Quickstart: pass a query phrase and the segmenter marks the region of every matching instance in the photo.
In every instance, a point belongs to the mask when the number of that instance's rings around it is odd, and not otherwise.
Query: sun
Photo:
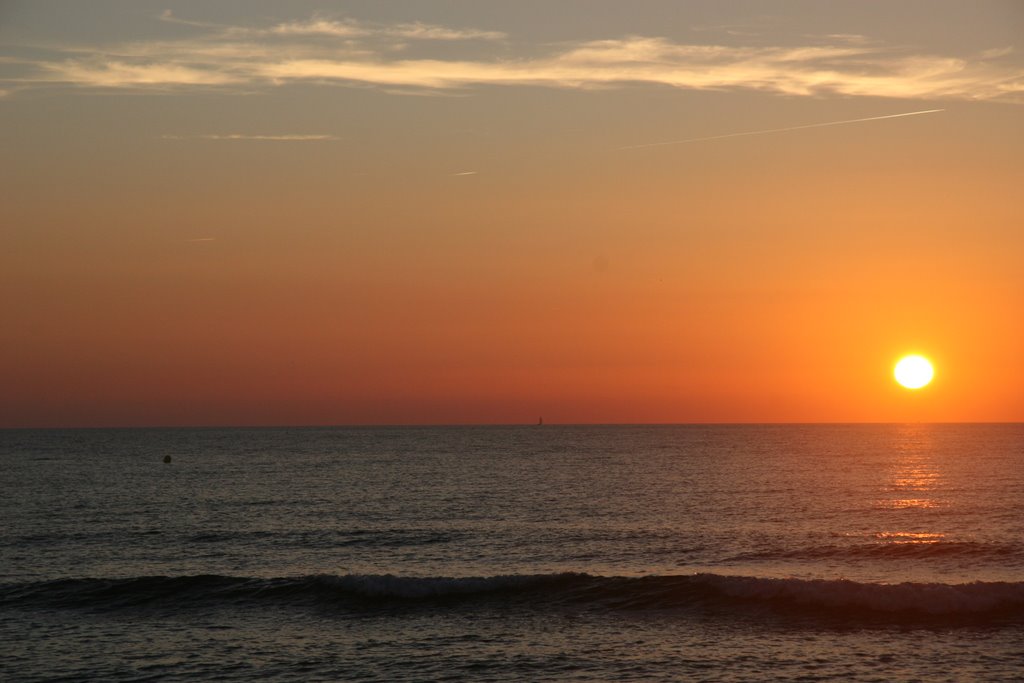
[[[894,377],[899,384],[908,389],[919,389],[929,384],[934,376],[934,370],[930,361],[923,356],[914,354],[906,356],[900,359],[894,367]]]

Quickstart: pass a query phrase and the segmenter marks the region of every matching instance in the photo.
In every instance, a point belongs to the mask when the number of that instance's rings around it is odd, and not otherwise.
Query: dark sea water
[[[1024,425],[781,426],[681,426],[103,430],[0,430],[0,676],[1,680],[182,680],[779,681],[1024,680]]]

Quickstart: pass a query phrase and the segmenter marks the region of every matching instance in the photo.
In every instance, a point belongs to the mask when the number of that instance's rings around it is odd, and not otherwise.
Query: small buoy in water
[[[163,463],[168,464],[169,462],[170,464],[172,459],[170,455],[165,455],[163,459]]]

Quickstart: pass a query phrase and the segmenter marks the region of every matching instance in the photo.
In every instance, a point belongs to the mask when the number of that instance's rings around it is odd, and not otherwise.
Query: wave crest
[[[274,603],[295,606],[339,607],[345,609],[412,609],[513,603],[526,609],[564,608],[602,610],[696,610],[729,613],[749,607],[767,607],[777,611],[823,616],[868,615],[953,616],[1000,615],[1016,621],[1024,617],[1024,582],[922,583],[879,584],[840,580],[813,580],[722,575],[708,573],[676,576],[608,577],[577,573],[476,577],[405,577],[390,575],[322,575],[268,579],[211,575],[176,577],[141,577],[122,579],[77,579],[0,585],[0,607],[39,606],[108,610],[127,609],[143,606],[183,608],[223,604]]]
[[[841,544],[825,545],[791,549],[773,549],[742,554],[732,557],[728,561],[773,560],[817,560],[842,559],[901,560],[905,559],[960,558],[968,560],[990,560],[1004,562],[1008,559],[1024,557],[1024,548],[1016,544],[999,544],[963,541],[930,541],[898,541],[866,543],[849,545]]]

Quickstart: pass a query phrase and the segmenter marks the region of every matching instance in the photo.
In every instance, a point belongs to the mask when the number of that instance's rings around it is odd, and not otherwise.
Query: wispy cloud
[[[177,16],[169,9],[165,9],[158,17],[160,21],[170,23],[203,28],[223,28],[222,25],[207,22],[203,22],[185,19]]]
[[[337,19],[318,15],[308,19],[284,22],[263,28],[235,26],[188,20],[177,16],[170,10],[165,10],[158,17],[163,22],[216,30],[226,37],[271,35],[290,36],[319,36],[352,38],[381,37],[414,40],[457,41],[495,41],[507,39],[507,35],[503,32],[464,28],[447,27],[421,22],[410,22],[394,24],[384,24],[364,22],[348,18]]]
[[[294,142],[325,141],[334,141],[341,140],[337,136],[322,134],[236,134],[212,134],[190,135],[163,135],[162,138],[176,140],[196,139],[209,140],[248,141],[271,141]]]
[[[212,86],[234,84],[248,80],[223,70],[209,68],[208,64],[198,67],[173,62],[153,63],[130,62],[114,59],[71,59],[60,62],[44,62],[39,65],[42,71],[40,81],[63,83],[79,86],[105,88],[137,88],[179,86]]]
[[[279,35],[306,36],[316,35],[352,38],[357,37],[386,37],[416,40],[459,41],[470,40],[483,40],[487,41],[502,40],[508,37],[502,32],[468,29],[452,28],[418,22],[389,25],[368,24],[351,20],[333,20],[321,18],[315,18],[311,20],[282,23],[271,27],[267,32]]]
[[[479,172],[475,171],[465,171],[463,172],[458,172],[450,174],[453,176],[466,176],[475,175]]]
[[[528,57],[509,57],[512,46],[502,32],[419,23],[374,24],[321,16],[260,27],[216,25],[185,20],[167,12],[159,18],[191,28],[191,35],[175,40],[140,41],[108,45],[49,48],[48,57],[39,57],[39,47],[18,61],[22,72],[17,79],[0,80],[0,87],[43,85],[142,91],[202,88],[245,93],[299,82],[324,86],[372,86],[390,92],[455,92],[479,85],[528,86],[574,89],[614,88],[627,84],[646,84],[696,90],[752,90],[796,96],[865,96],[928,100],[959,99],[1000,99],[1024,102],[1024,72],[1008,59],[1009,51],[998,46],[969,57],[926,53],[899,46],[884,46],[860,36],[836,35],[807,39],[807,45],[789,46],[688,44],[657,37],[636,36],[557,45]],[[429,50],[437,41],[478,41],[459,49],[459,58]],[[404,48],[411,41],[419,41],[415,59]],[[496,56],[489,54],[496,40],[503,46]]]
[[[942,112],[946,109],[931,109],[926,110],[869,117],[801,125],[779,128],[740,132],[678,140],[647,143],[623,146],[618,149],[634,149],[683,144],[715,140],[728,138],[786,132],[814,128],[833,126],[913,116]]]

